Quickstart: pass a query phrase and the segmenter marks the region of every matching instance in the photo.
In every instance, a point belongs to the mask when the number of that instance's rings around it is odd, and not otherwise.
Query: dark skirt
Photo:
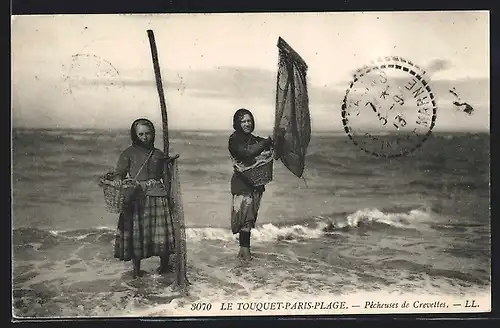
[[[129,208],[120,214],[118,224],[114,248],[114,257],[124,261],[129,261],[133,259],[145,259],[154,256],[163,256],[168,250],[168,254],[173,254],[175,249],[174,231],[167,197],[160,197],[144,196],[130,204]]]
[[[249,230],[255,227],[261,200],[263,192],[259,190],[257,191],[249,192],[249,193],[233,195],[232,200],[231,223],[232,234],[238,233],[243,229]]]

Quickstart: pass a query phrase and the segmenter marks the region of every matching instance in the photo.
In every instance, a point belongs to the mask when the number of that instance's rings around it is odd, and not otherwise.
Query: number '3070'
[[[191,311],[210,311],[212,307],[212,304],[210,303],[202,302],[198,302],[196,303],[192,303],[191,307]]]

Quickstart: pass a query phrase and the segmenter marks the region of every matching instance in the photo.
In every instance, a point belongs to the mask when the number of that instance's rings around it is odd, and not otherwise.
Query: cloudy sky
[[[489,14],[485,12],[447,12],[357,13],[246,14],[99,15],[18,16],[12,19],[13,96],[12,115],[14,127],[67,128],[127,128],[136,117],[147,117],[160,124],[161,117],[146,29],[154,29],[168,106],[169,126],[173,129],[231,129],[232,112],[241,107],[250,108],[255,114],[259,130],[272,128],[274,116],[277,58],[277,39],[281,36],[302,56],[309,66],[308,81],[313,130],[342,130],[340,106],[353,70],[378,57],[392,55],[404,57],[424,67],[431,75],[433,91],[438,98],[439,109],[436,130],[489,130]],[[454,86],[460,97],[475,108],[473,116],[457,111],[451,104],[455,98],[447,90]]]

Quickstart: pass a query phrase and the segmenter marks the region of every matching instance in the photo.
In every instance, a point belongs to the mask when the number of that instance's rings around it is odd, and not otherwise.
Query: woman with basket
[[[265,139],[252,134],[255,127],[255,121],[253,115],[249,110],[243,108],[236,111],[233,117],[233,125],[234,131],[229,138],[228,147],[233,163],[234,171],[231,181],[232,206],[231,217],[231,227],[233,235],[239,233],[239,241],[240,249],[238,257],[244,260],[251,260],[250,245],[250,240],[251,230],[255,225],[262,196],[265,189],[264,185],[272,180],[272,171],[273,159],[271,149],[273,142],[271,137]]]
[[[114,257],[124,261],[133,261],[133,278],[143,275],[140,269],[141,260],[155,256],[160,256],[159,273],[166,273],[168,266],[169,255],[174,251],[174,233],[170,211],[169,181],[163,181],[165,166],[180,155],[168,157],[160,150],[154,147],[155,131],[153,123],[146,119],[138,119],[133,122],[130,131],[132,144],[120,154],[115,172],[110,173],[100,182],[105,184],[105,196],[113,193],[114,199],[110,196],[106,198],[108,209],[113,205],[116,212],[120,212],[114,250]]]

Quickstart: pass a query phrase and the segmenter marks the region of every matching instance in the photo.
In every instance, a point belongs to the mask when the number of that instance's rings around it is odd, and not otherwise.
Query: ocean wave
[[[359,210],[354,213],[349,215],[345,224],[340,223],[337,228],[356,227],[369,224],[379,223],[398,228],[417,228],[417,223],[424,220],[427,220],[431,217],[429,211],[418,209],[413,209],[408,212],[392,212],[385,213],[375,208],[373,209],[369,209]]]
[[[104,239],[108,240],[110,239],[105,237],[113,237],[115,229],[108,227],[101,227],[85,229],[65,230],[47,230],[23,227],[14,229],[13,234],[13,244],[17,247],[21,247],[26,246],[34,248],[36,250],[49,248],[65,241],[76,242],[74,241],[83,242],[97,242]]]
[[[315,238],[319,238],[326,233],[322,230],[326,225],[325,223],[321,223],[315,228],[309,228],[302,225],[296,225],[279,227],[269,223],[253,229],[252,230],[252,240],[259,242],[288,241],[297,241]],[[238,240],[238,234],[233,234],[229,229],[215,228],[188,228],[186,231],[187,240],[193,242],[198,242],[203,240],[226,241],[224,242]]]
[[[366,229],[379,230],[383,227],[391,227],[395,229],[421,229],[420,223],[428,221],[432,214],[425,210],[419,209],[413,209],[406,212],[384,212],[378,209],[362,209],[348,215],[329,217],[315,217],[303,223],[279,226],[271,223],[265,223],[252,230],[252,240],[259,242],[298,242],[318,238],[333,233],[344,232],[362,227]],[[116,228],[103,226],[95,228],[70,230],[52,230],[48,231],[32,228],[19,228],[14,230],[14,243],[18,245],[49,240],[53,242],[53,238],[68,239],[85,242],[94,242],[107,235],[106,242],[114,235]],[[238,239],[238,234],[233,234],[229,229],[206,227],[186,228],[186,238],[189,243],[197,243],[208,240],[213,241],[231,242]]]

